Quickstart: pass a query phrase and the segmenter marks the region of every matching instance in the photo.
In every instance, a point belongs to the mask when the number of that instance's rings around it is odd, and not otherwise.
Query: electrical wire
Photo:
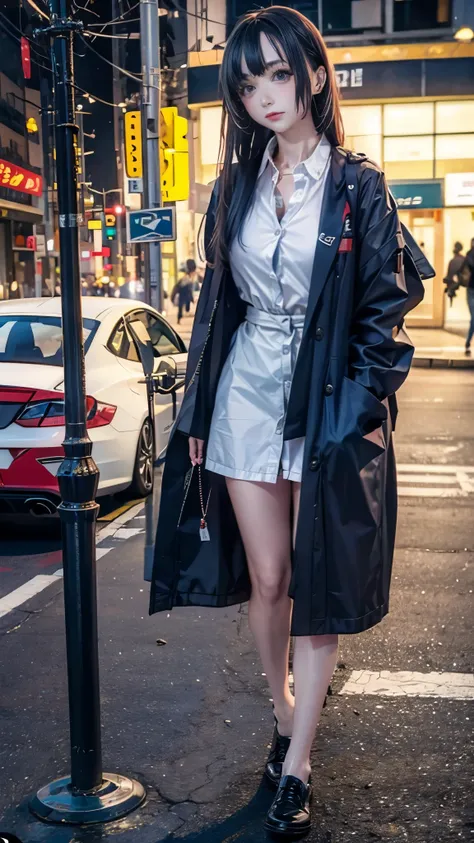
[[[131,33],[131,32],[124,34],[107,34],[100,32],[92,32],[88,30],[83,30],[83,35],[88,35],[94,38],[99,37],[111,39],[124,39],[129,40],[131,35],[136,33]]]
[[[33,50],[44,60],[47,60],[47,56],[40,52],[40,48],[27,36],[22,32],[22,30],[11,21],[9,19],[4,13],[0,11],[0,16],[6,23],[9,26],[16,32],[14,33],[8,31],[5,27],[5,23],[3,23],[5,30],[10,36],[10,37],[15,38],[21,45],[21,41],[17,34],[15,33],[19,33],[20,37],[24,37],[28,42]],[[45,50],[46,54],[48,52]]]
[[[118,103],[113,103],[106,100],[87,91],[78,85],[74,84],[73,86],[76,91],[78,91],[94,100],[106,105],[117,108],[121,108],[123,107],[117,104]]]
[[[16,35],[5,27],[5,25],[1,19],[0,22],[0,27],[2,27],[8,36],[16,41],[21,45],[21,39]],[[31,62],[49,73],[52,73],[52,69],[46,65],[43,64],[36,59],[32,56],[30,56]],[[47,60],[47,57],[39,53],[38,54],[43,60]],[[0,15],[2,14],[0,11]]]
[[[102,56],[79,32],[79,37],[87,48],[106,63],[117,70],[124,75],[132,79],[137,82],[141,82],[141,76],[135,75],[113,63],[104,56]]]
[[[140,2],[137,2],[134,6],[130,7],[127,12],[103,24],[95,23],[90,24],[89,26],[93,26],[102,27],[101,31],[107,27],[112,25],[118,22],[133,22],[130,20],[124,20],[125,16],[131,13],[132,11],[140,6]],[[140,18],[137,18],[133,20],[140,20]]]
[[[88,24],[88,28],[93,27],[102,27],[101,32],[106,28],[113,25],[124,23],[131,23],[140,21],[140,17],[130,19],[126,19],[122,18],[118,18],[105,24],[101,24],[93,23]]]
[[[48,21],[50,20],[49,16],[38,7],[34,0],[26,0],[27,3],[44,19]]]

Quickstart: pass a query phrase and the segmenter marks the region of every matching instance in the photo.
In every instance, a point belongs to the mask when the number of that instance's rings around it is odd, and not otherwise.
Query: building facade
[[[322,29],[339,84],[347,148],[366,154],[383,168],[403,219],[436,269],[436,277],[425,282],[425,300],[410,316],[410,325],[448,328],[463,331],[469,318],[464,290],[460,290],[450,306],[443,281],[455,240],[461,241],[466,252],[474,235],[474,42],[461,43],[454,37],[461,26],[473,26],[467,4],[453,0],[433,0],[432,4],[418,0],[320,0],[314,3],[304,2],[290,4],[308,16]],[[249,4],[234,0],[225,3],[213,0],[207,4],[209,24],[198,53],[191,53],[188,72],[188,99],[193,116],[195,185],[192,201],[195,212],[195,231],[199,227],[209,194],[209,185],[216,178],[219,150],[221,108],[218,87],[219,67],[222,55],[223,26],[218,21],[226,20],[226,34]]]

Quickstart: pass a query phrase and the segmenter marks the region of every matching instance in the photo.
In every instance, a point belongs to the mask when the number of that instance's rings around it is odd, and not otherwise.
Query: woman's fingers
[[[202,464],[203,457],[203,453],[204,441],[193,437],[189,437],[189,454],[192,465]]]

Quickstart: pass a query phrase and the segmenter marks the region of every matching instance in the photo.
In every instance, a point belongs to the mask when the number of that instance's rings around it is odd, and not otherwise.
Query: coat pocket
[[[348,447],[357,453],[360,469],[386,450],[384,423],[388,415],[387,407],[363,386],[344,375],[332,394],[326,397],[325,410],[327,433],[327,449],[329,453],[336,448],[343,448]]]

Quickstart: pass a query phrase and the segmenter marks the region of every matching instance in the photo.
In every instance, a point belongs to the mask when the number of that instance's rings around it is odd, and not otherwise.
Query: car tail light
[[[22,410],[20,414],[15,420],[18,425],[25,427],[57,427],[65,425],[64,404],[63,396],[54,391],[46,399],[45,391],[41,391],[41,397],[37,391]],[[116,412],[116,406],[100,402],[91,396],[86,396],[86,423],[88,429],[110,424]],[[40,397],[40,401],[35,399]]]

